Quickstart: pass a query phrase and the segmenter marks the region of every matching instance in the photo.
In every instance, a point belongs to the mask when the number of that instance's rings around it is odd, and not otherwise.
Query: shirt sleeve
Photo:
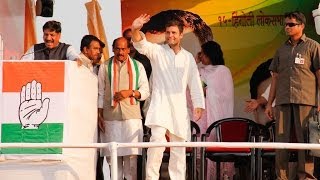
[[[146,72],[142,64],[141,63],[137,63],[139,64],[139,74],[140,72],[138,86],[139,87],[138,91],[140,92],[141,96],[139,100],[143,100],[142,101],[149,97],[150,93],[149,88],[149,83],[147,77]]]
[[[70,45],[67,50],[66,55],[67,59],[70,60],[74,60],[78,58],[79,59],[81,59],[80,56],[76,51],[73,46]]]
[[[278,73],[279,58],[279,52],[277,51],[273,58],[273,59],[269,67],[269,70],[273,72]]]
[[[158,44],[147,41],[145,35],[141,32],[140,32],[142,39],[142,40],[137,42],[133,42],[133,45],[138,52],[142,54],[143,54],[148,57],[150,61],[157,59],[156,56],[156,55],[160,50],[161,46]]]
[[[34,46],[31,46],[27,51],[21,58],[21,60],[34,60]]]
[[[199,73],[195,60],[191,54],[190,56],[190,62],[188,78],[188,89],[189,87],[192,103],[194,108],[205,108],[205,104],[204,95],[201,82]]]
[[[102,63],[100,66],[98,74],[98,108],[103,108],[103,107],[105,92],[106,81],[105,80],[106,76],[105,67],[105,63]]]

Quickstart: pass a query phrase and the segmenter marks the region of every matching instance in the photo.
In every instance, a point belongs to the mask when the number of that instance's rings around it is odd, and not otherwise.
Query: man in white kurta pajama
[[[100,65],[100,68],[98,76],[99,87],[98,102],[98,108],[99,126],[102,132],[100,135],[102,142],[118,142],[122,143],[137,142],[141,142],[143,131],[139,101],[140,100],[145,100],[149,95],[149,90],[148,81],[145,70],[142,64],[135,60],[130,58],[129,53],[129,41],[122,37],[116,39],[113,44],[113,51],[115,55],[107,61]],[[133,180],[137,179],[137,156],[135,155],[141,154],[141,149],[135,148],[123,148],[118,150],[118,179],[123,180],[123,177],[128,180]],[[103,156],[110,156],[110,152],[107,148],[102,151]]]
[[[189,87],[192,101],[195,108],[194,113],[196,119],[199,119],[204,108],[204,97],[199,74],[195,61],[191,53],[187,51],[180,46],[180,41],[182,37],[183,23],[179,21],[170,21],[166,26],[166,44],[162,45],[154,44],[147,41],[143,34],[139,31],[145,22],[149,21],[149,15],[141,15],[139,18],[135,19],[132,25],[133,34],[132,39],[134,46],[140,53],[145,55],[150,59],[153,71],[153,79],[151,101],[149,109],[147,113],[145,125],[151,128],[152,135],[150,139],[151,142],[166,142],[165,133],[169,135],[170,141],[175,142],[184,142],[190,140],[190,117],[188,117],[186,99],[186,92],[187,86]],[[170,149],[169,172],[170,178],[176,180],[182,180],[186,178],[185,174],[186,170],[186,156],[184,147],[173,147]],[[149,148],[147,155],[146,180],[159,180],[159,171],[165,147],[159,148]]]

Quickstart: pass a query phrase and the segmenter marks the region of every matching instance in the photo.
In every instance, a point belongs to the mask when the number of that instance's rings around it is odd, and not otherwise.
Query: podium
[[[78,67],[76,62],[58,60],[50,61],[46,60],[40,61],[0,61],[0,67],[1,71],[0,76],[0,87],[1,91],[0,100],[0,143],[81,143],[83,144],[96,142],[97,136],[97,107],[98,85],[97,76],[84,66]],[[96,153],[96,149],[72,148],[2,148],[0,158],[0,180],[18,180],[22,179],[43,180],[95,180]]]

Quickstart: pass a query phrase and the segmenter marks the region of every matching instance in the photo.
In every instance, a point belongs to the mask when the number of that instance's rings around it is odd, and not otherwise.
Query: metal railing
[[[203,147],[238,148],[262,148],[285,149],[291,149],[320,150],[320,144],[293,143],[276,143],[254,142],[177,142],[155,143],[150,142],[132,143],[122,143],[113,142],[109,143],[101,143],[79,144],[74,144],[68,143],[70,144],[60,143],[0,143],[0,148],[44,148],[109,148],[111,155],[111,180],[118,180],[117,167],[117,152],[118,148],[138,148],[161,147]]]

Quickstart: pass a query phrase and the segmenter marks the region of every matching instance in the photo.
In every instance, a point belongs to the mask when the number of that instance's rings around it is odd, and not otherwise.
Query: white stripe
[[[45,123],[61,123],[66,122],[66,117],[65,98],[64,93],[51,93],[46,92],[42,93],[42,98],[48,98],[50,99],[48,115],[45,121]],[[2,94],[2,103],[0,104],[6,104],[6,106],[2,106],[2,122],[5,123],[20,123],[19,121],[19,117],[18,113],[20,102],[20,93],[13,92],[7,93],[7,92]]]
[[[25,162],[29,160],[31,161],[31,159],[33,163],[37,161],[35,160],[39,160],[39,164],[41,162],[43,162],[43,160],[59,160],[58,162],[62,162],[61,161],[59,161],[63,159],[63,155],[61,154],[43,154],[45,155],[39,154],[4,154],[3,157],[6,160],[15,160],[21,162]],[[57,162],[57,161],[55,162],[56,164]]]
[[[111,71],[110,75],[111,73],[110,81],[110,85],[111,99],[111,106],[114,106],[113,101],[113,94],[114,94],[113,90],[114,86],[113,88],[114,81],[113,80],[114,68],[113,70],[114,66],[113,59],[113,58],[109,60],[111,61],[112,59],[111,67]],[[111,62],[108,62],[108,65],[106,66],[107,70],[109,67],[109,63]],[[107,75],[109,78],[109,71]]]
[[[4,116],[4,112],[3,110],[4,104],[2,91],[3,89],[3,81],[2,83],[3,78],[3,74],[4,73],[0,73],[0,122],[5,118],[3,118]],[[3,72],[3,61],[0,61],[0,66],[1,72]],[[1,137],[1,129],[3,128],[0,128],[0,139]],[[1,144],[1,140],[0,142]]]

